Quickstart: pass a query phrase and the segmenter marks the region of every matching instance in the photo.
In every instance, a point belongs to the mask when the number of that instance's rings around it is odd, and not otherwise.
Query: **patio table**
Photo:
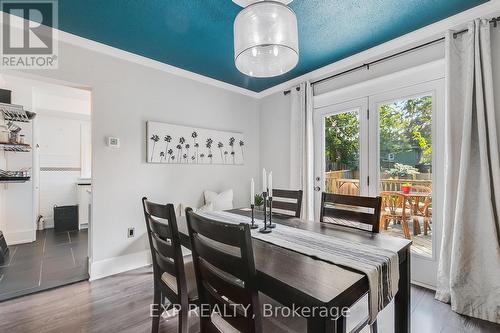
[[[427,199],[432,197],[432,192],[413,192],[405,193],[402,191],[389,191],[402,195],[404,199],[402,204],[404,208],[408,201],[412,211],[410,217],[415,212],[421,211],[420,210],[419,204]],[[413,227],[414,235],[419,235],[421,232],[419,223],[413,223]],[[406,219],[406,212],[407,211],[403,210],[403,219]]]

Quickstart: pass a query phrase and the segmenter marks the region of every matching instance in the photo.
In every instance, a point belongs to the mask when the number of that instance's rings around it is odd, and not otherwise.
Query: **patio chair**
[[[406,201],[403,195],[397,192],[388,191],[379,192],[382,199],[380,223],[380,228],[387,230],[389,223],[391,220],[396,223],[401,222],[403,234],[406,239],[411,239],[410,235],[406,212],[408,208],[403,203]]]
[[[420,185],[412,186],[412,191],[419,193],[429,194],[423,201],[420,201],[413,205],[412,210],[413,222],[419,225],[418,217],[423,217],[424,235],[427,235],[429,230],[432,230],[430,224],[431,224],[432,210],[431,206],[432,200],[432,195],[431,197],[432,189],[429,187]]]

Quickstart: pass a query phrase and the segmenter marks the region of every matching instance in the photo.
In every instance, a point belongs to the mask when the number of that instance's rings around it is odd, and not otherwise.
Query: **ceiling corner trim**
[[[372,48],[305,74],[267,89],[260,92],[258,98],[262,98],[290,88],[303,82],[316,80],[334,73],[343,71],[350,68],[391,53],[397,52],[420,43],[426,42],[438,37],[442,37],[447,30],[459,29],[467,22],[480,17],[497,17],[500,13],[500,0],[491,0],[488,2],[452,16],[379,45]]]
[[[190,79],[202,83],[254,98],[259,99],[261,94],[256,92],[202,75],[155,60],[120,49],[98,42],[69,33],[61,30],[56,29],[58,41],[86,49],[134,63],[184,78]]]

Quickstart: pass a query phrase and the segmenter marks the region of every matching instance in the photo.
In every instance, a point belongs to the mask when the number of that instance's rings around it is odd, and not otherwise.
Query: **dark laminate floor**
[[[88,262],[87,258],[88,248],[87,230],[56,233],[52,228],[37,232],[37,241],[30,243],[10,246],[10,254],[5,264],[0,267],[0,301],[67,284],[88,279]]]
[[[39,332],[150,332],[149,308],[152,298],[152,277],[151,268],[147,267],[92,282],[82,282],[0,303],[0,332],[20,332],[24,333]],[[460,333],[493,332],[500,332],[500,325],[494,324],[457,315],[451,311],[449,306],[434,300],[432,292],[419,287],[412,287],[412,333],[443,333],[456,332]],[[266,323],[264,331],[276,333],[281,331],[300,332],[305,331],[305,321],[301,318],[292,320],[279,319],[272,324]],[[379,314],[379,333],[394,333],[392,325],[392,305]],[[176,332],[176,318],[161,321],[161,332],[170,333]],[[353,317],[362,316],[367,307],[366,303],[357,305],[359,310],[353,308]],[[197,319],[191,318],[192,332],[197,331]],[[294,330],[287,330],[285,325],[292,325]],[[363,332],[369,332],[366,328]]]

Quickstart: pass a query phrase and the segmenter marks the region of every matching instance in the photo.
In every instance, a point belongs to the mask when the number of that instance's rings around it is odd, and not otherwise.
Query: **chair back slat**
[[[191,227],[192,227],[194,233],[201,235],[209,239],[214,240],[218,240],[220,243],[235,247],[241,247],[241,240],[239,237],[239,235],[230,231],[234,230],[234,225],[226,224],[216,224],[192,223]],[[204,217],[199,216],[200,220]]]
[[[175,258],[175,251],[171,243],[171,242],[165,240],[159,237],[157,233],[152,233],[152,245],[155,251],[165,257],[171,258]]]
[[[373,220],[373,214],[350,210],[333,208],[325,207],[324,210],[324,216],[334,217],[336,218],[350,220],[366,224],[371,224]]]
[[[320,217],[320,222],[325,222],[325,218],[330,218],[332,219],[331,223],[349,227],[366,231],[366,229],[356,226],[359,224],[371,225],[371,232],[375,233],[379,233],[379,224],[382,202],[380,197],[374,197],[352,196],[333,194],[323,192],[322,195]],[[349,222],[349,224],[336,222],[336,219],[344,220]],[[371,212],[367,212],[367,210],[371,210]]]
[[[294,212],[294,214],[297,208],[297,204],[295,203],[280,201],[274,201],[274,198],[273,201],[273,208],[276,209],[284,210]]]
[[[234,303],[239,304],[249,304],[251,301],[246,293],[243,292],[244,286],[241,280],[234,278],[217,269],[213,266],[202,260],[200,262],[200,272],[202,279],[216,290],[223,290],[225,295],[228,299]]]
[[[200,304],[207,304],[211,309],[226,309],[230,310],[239,309],[235,312],[232,311],[220,319],[242,333],[251,332],[262,332],[260,309],[258,301],[258,291],[255,284],[256,275],[249,224],[232,224],[208,219],[196,214],[188,208],[186,214],[191,243]],[[201,331],[211,332],[219,326],[214,319],[203,315],[200,319]]]
[[[157,219],[152,216],[149,216],[148,219],[150,228],[152,233],[159,235],[164,239],[172,239],[172,232],[167,220],[161,221]]]
[[[204,296],[207,302],[202,304],[217,304],[218,310],[224,309],[224,305],[228,309],[230,309],[230,315],[222,317],[221,318],[238,331],[242,333],[251,332],[260,332],[255,327],[253,316],[252,306],[245,311],[242,306],[235,306],[234,303],[228,301],[220,296],[215,289],[204,281],[205,289],[203,290]],[[226,331],[216,323],[210,322],[211,326],[216,327],[218,333]],[[206,332],[203,328],[203,321],[202,319],[201,332]]]
[[[289,215],[295,217],[300,218],[301,214],[302,203],[303,191],[301,190],[296,191],[292,190],[273,189],[272,193],[273,195],[273,199],[272,204],[273,208],[285,211],[284,215]]]
[[[166,272],[167,273],[175,277],[178,273],[175,265],[173,261],[169,258],[164,256],[157,252],[155,254],[155,265],[161,270],[162,274]],[[177,292],[177,290],[174,291]]]
[[[273,196],[276,197],[292,199],[297,199],[299,195],[299,192],[303,192],[298,190],[297,191],[293,190],[274,189],[273,190]]]
[[[183,257],[177,225],[174,206],[171,204],[164,205],[151,202],[144,197],[142,200],[146,224],[148,238],[150,246],[153,264],[154,277],[156,282],[160,284],[162,274],[167,273],[176,278],[177,290],[172,290],[168,285],[164,286],[170,291],[168,295],[174,295],[179,299],[175,300],[180,303],[183,297],[187,302],[187,288]]]
[[[241,258],[230,254],[221,250],[221,249],[214,246],[210,246],[205,242],[201,240],[199,234],[194,234],[192,241],[191,239],[193,250],[195,247],[197,254],[212,265],[229,273],[234,276],[238,278],[244,278],[243,274],[244,272],[239,270],[239,266],[241,262]]]

